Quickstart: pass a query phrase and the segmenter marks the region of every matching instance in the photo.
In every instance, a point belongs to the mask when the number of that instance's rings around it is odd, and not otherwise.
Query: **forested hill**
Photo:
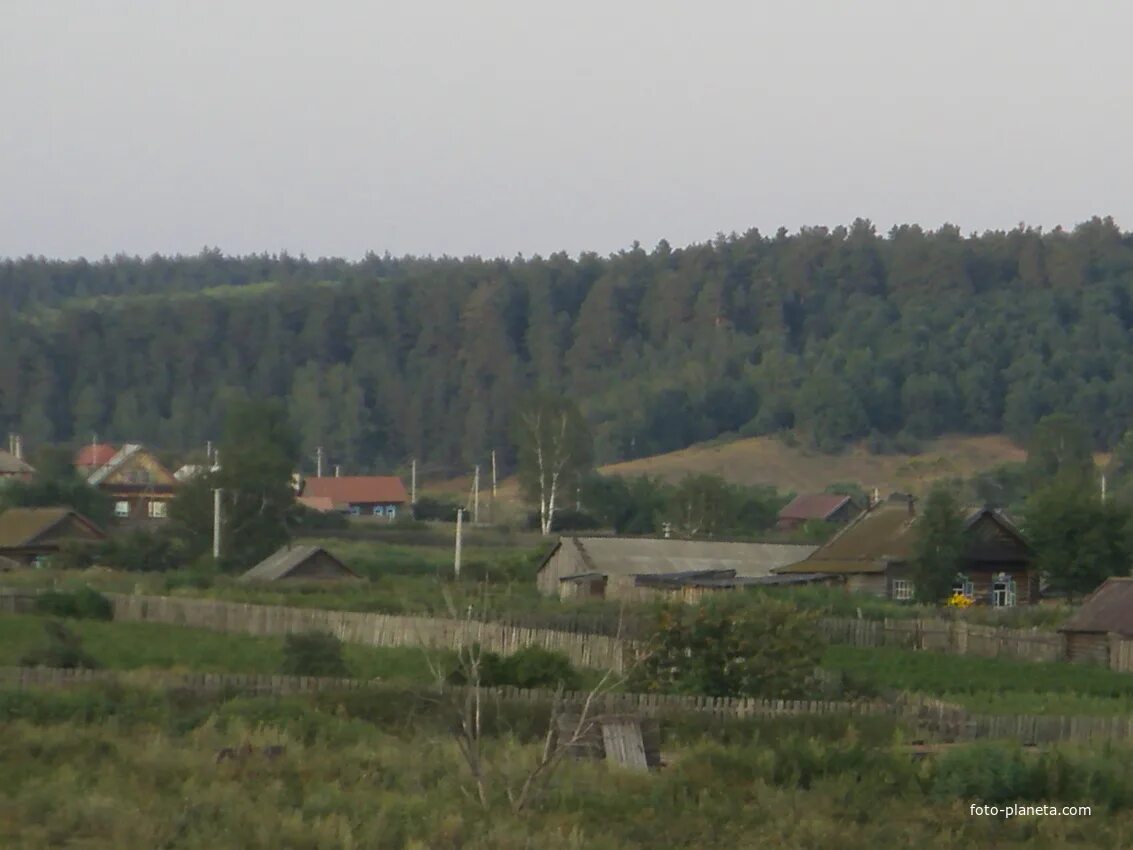
[[[666,451],[730,431],[756,435],[790,428],[826,449],[863,437],[879,447],[945,432],[1004,432],[1020,437],[1048,411],[1074,412],[1105,448],[1133,422],[1133,236],[1097,218],[1069,232],[1022,229],[965,237],[949,226],[933,232],[908,225],[880,237],[869,223],[766,237],[753,232],[683,249],[627,250],[611,257],[558,255],[512,261],[368,258],[358,263],[274,257],[117,258],[99,263],[20,260],[0,265],[0,426],[22,430],[27,441],[141,440],[176,449],[215,437],[225,400],[239,393],[288,397],[308,449],[324,444],[331,460],[356,471],[386,467],[414,454],[440,471],[483,461],[492,446],[505,450],[515,401],[537,383],[578,398],[594,426],[599,460],[609,461]]]

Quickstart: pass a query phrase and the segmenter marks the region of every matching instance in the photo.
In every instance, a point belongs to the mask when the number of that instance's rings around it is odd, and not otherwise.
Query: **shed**
[[[243,582],[272,581],[314,581],[359,580],[361,577],[323,547],[310,545],[285,546],[240,576],[239,581]]]
[[[653,594],[648,588],[639,588],[636,577],[674,574],[731,571],[735,577],[768,577],[774,568],[793,563],[810,555],[817,548],[813,545],[649,538],[571,536],[562,538],[540,566],[537,575],[537,585],[544,594],[561,596],[600,595],[612,598],[637,598]]]
[[[58,552],[62,543],[72,541],[94,543],[105,539],[105,533],[88,518],[67,507],[37,507],[33,508],[10,508],[0,515],[0,555],[23,565],[32,564],[40,558],[49,557]]]
[[[1058,629],[1063,636],[1066,659],[1071,661],[1107,663],[1109,651],[1109,635],[1113,634],[1126,638],[1133,638],[1133,577],[1110,577],[1085,599],[1078,611]]]

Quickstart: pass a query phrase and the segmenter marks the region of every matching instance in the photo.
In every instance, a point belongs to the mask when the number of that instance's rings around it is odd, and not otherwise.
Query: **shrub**
[[[413,515],[415,519],[425,521],[429,520],[455,522],[457,505],[455,501],[430,497],[423,497],[416,502],[413,508]]]
[[[480,684],[487,687],[554,688],[561,686],[566,690],[578,690],[581,685],[581,677],[565,655],[535,646],[528,646],[506,657],[494,652],[480,652]],[[466,655],[447,678],[453,684],[467,684],[466,671],[469,667],[469,659]],[[475,646],[471,652],[480,651]]]
[[[335,636],[327,632],[291,633],[285,636],[283,651],[284,657],[281,672],[286,675],[304,676],[348,677],[350,673],[342,653],[342,642]]]
[[[107,598],[90,587],[85,586],[75,591],[48,591],[36,597],[34,609],[36,613],[47,616],[80,619],[113,620],[113,607]]]
[[[52,619],[43,625],[48,639],[45,645],[26,652],[20,659],[20,666],[29,667],[45,667],[71,669],[80,668],[95,669],[101,666],[83,649],[80,637],[61,622]]]
[[[183,556],[181,544],[171,529],[165,528],[156,531],[138,530],[113,537],[104,544],[98,554],[99,561],[106,565],[124,570],[145,572],[170,570],[180,565]]]
[[[88,543],[68,540],[61,542],[58,552],[50,558],[52,568],[64,570],[80,570],[88,568],[94,564],[97,547]]]

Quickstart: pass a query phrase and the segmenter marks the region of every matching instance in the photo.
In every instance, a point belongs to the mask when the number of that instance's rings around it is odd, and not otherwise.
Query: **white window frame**
[[[130,515],[130,504],[128,500],[120,500],[115,502],[114,509],[114,514],[116,518],[128,518]]]
[[[148,516],[153,519],[164,519],[168,517],[168,506],[167,502],[154,500],[148,503]]]
[[[392,521],[396,518],[397,511],[396,506],[392,505],[388,505],[385,509],[385,515],[387,520]]]
[[[992,606],[998,608],[1007,608],[1016,607],[1017,601],[1017,589],[1015,580],[1011,576],[999,575],[994,578],[992,585]]]
[[[957,578],[953,583],[953,593],[958,592],[969,599],[974,598],[974,584],[973,580],[966,576],[958,574]],[[959,585],[959,589],[957,592],[957,585]]]
[[[909,601],[913,599],[915,594],[915,590],[914,583],[908,579],[892,579],[892,599],[899,601]]]

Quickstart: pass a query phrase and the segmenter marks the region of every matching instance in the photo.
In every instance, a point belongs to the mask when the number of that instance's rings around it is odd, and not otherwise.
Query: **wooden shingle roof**
[[[39,507],[37,508],[11,508],[0,514],[0,548],[11,549],[33,545],[37,539],[70,517],[88,526],[99,536],[105,536],[93,522],[67,507]]]
[[[1133,577],[1111,577],[1086,598],[1079,610],[1058,629],[1062,632],[1114,633],[1128,637],[1133,637]]]
[[[316,555],[323,554],[336,563],[344,575],[358,578],[356,573],[322,547],[311,545],[298,545],[294,546],[285,546],[240,576],[239,581],[273,581],[284,577]]]

